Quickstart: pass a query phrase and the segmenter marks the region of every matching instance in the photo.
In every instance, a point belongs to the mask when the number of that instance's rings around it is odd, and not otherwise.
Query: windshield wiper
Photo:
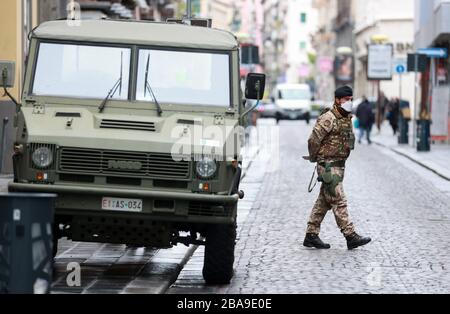
[[[123,52],[121,52],[121,57],[120,76],[119,78],[108,93],[106,97],[104,98],[102,102],[98,108],[99,109],[99,113],[102,113],[109,99],[110,99],[114,96],[117,91],[118,88],[119,90],[119,94],[120,96],[122,92],[123,72]]]
[[[151,95],[157,108],[157,111],[159,118],[162,114],[162,109],[158,101],[157,100],[152,88],[149,82],[148,81],[149,70],[150,60],[150,52],[148,55],[146,67],[145,76],[144,96],[145,97],[148,90]]]

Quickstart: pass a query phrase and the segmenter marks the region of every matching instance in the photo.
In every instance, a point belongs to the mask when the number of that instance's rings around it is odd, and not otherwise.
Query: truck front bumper
[[[239,199],[239,194],[229,195],[205,194],[190,193],[174,191],[136,190],[121,188],[106,188],[86,186],[32,184],[28,183],[17,183],[11,182],[8,186],[9,192],[54,193],[58,195],[55,206],[55,216],[93,216],[104,215],[125,218],[129,217],[171,222],[190,223],[233,223],[235,219],[235,206]],[[143,208],[141,212],[107,210],[102,209],[102,197],[109,197],[133,199],[141,199],[143,203]],[[160,202],[171,206],[158,207]]]
[[[221,203],[229,205],[234,205],[239,199],[239,194],[229,195],[205,194],[201,194],[177,192],[155,191],[135,190],[108,188],[88,187],[64,185],[47,185],[41,184],[19,183],[10,182],[7,189],[11,192],[28,192],[45,193],[68,194],[101,195],[105,196],[128,197],[142,198],[163,199],[182,200],[203,202],[216,203]]]

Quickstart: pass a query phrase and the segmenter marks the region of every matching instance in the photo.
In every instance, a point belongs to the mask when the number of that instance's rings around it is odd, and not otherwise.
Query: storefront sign
[[[368,45],[368,67],[367,71],[369,80],[392,80],[392,72],[393,46],[389,44],[385,45]]]

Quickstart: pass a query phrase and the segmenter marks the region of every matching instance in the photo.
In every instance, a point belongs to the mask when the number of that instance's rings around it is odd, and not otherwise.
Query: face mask
[[[353,103],[352,101],[348,101],[346,102],[341,106],[346,112],[351,113],[353,108]]]

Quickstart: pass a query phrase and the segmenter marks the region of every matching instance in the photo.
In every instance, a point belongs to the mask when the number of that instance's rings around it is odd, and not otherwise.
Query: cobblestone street
[[[247,216],[240,219],[236,251],[235,276],[230,286],[215,287],[205,286],[201,276],[203,249],[198,249],[168,293],[450,293],[450,245],[448,238],[450,231],[450,205],[449,182],[422,168],[411,161],[379,146],[358,145],[348,163],[344,185],[349,203],[349,211],[359,233],[372,237],[372,243],[354,251],[347,251],[345,240],[338,230],[331,212],[325,218],[321,234],[322,239],[332,245],[331,250],[320,251],[303,248],[302,244],[308,217],[318,192],[318,186],[311,195],[307,193],[307,188],[314,166],[300,158],[307,153],[306,143],[310,130],[304,122],[282,122],[280,128],[280,169],[263,174],[266,166],[263,162],[255,162],[243,183],[261,181],[260,189]]]

